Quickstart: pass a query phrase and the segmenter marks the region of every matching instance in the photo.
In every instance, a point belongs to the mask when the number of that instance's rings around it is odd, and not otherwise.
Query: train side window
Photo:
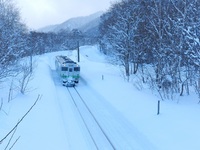
[[[68,67],[62,67],[62,71],[68,71]]]

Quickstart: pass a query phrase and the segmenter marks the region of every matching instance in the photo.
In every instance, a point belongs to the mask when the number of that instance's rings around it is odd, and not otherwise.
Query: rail
[[[116,149],[114,145],[104,130],[101,126],[100,124],[94,115],[91,110],[86,103],[78,91],[75,87],[71,88],[67,87],[67,89],[73,102],[76,107],[79,114],[90,136],[97,150],[98,149],[104,149],[102,148],[111,149]],[[102,136],[99,136],[100,135]]]

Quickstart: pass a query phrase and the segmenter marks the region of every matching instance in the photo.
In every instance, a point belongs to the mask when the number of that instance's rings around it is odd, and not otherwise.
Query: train
[[[56,55],[55,62],[55,67],[57,72],[61,79],[63,87],[64,86],[68,86],[66,87],[73,86],[74,86],[79,83],[80,73],[80,66],[75,62],[68,57],[63,55],[58,55],[57,57]]]

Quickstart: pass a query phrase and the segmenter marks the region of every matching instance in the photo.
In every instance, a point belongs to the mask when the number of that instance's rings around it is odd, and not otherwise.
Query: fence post
[[[157,111],[157,115],[161,114],[160,113],[160,100],[158,100]]]

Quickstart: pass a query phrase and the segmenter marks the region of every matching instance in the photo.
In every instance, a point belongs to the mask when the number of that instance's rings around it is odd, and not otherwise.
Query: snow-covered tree
[[[129,67],[135,64],[133,68],[137,69],[138,63],[141,67],[145,65],[151,66],[151,71],[147,71],[146,79],[150,77],[149,82],[154,82],[149,85],[155,85],[154,88],[158,90],[161,94],[166,95],[178,93],[182,96],[185,92],[189,94],[190,89],[188,88],[192,85],[196,85],[200,79],[199,77],[200,51],[199,53],[200,45],[199,37],[200,33],[200,1],[194,0],[182,0],[178,1],[174,0],[151,0],[145,1],[129,0],[125,0],[115,4],[101,17],[100,32],[101,36],[100,45],[102,51],[106,54],[113,54],[114,58],[118,58],[114,60],[124,65],[126,75],[129,76],[131,71]],[[144,71],[142,76],[146,75]]]
[[[110,11],[110,12],[101,17],[103,22],[100,27],[100,31],[102,40],[100,41],[101,45],[102,46],[109,43],[110,47],[109,52],[107,51],[110,54],[117,59],[114,61],[118,61],[124,68],[126,77],[129,78],[131,72],[130,69],[131,65],[133,64],[134,71],[132,72],[136,73],[137,71],[139,61],[138,60],[139,56],[138,58],[139,53],[138,50],[135,45],[135,39],[137,35],[137,34],[136,30],[139,23],[142,19],[141,18],[139,9],[138,11],[138,6],[140,2],[136,0],[132,1],[123,1],[120,3],[116,3]]]
[[[11,73],[11,66],[15,65],[18,58],[22,57],[25,50],[24,44],[26,43],[25,39],[26,33],[27,31],[25,26],[21,22],[20,18],[19,11],[15,6],[12,0],[0,0],[0,78],[2,78],[6,76]]]

